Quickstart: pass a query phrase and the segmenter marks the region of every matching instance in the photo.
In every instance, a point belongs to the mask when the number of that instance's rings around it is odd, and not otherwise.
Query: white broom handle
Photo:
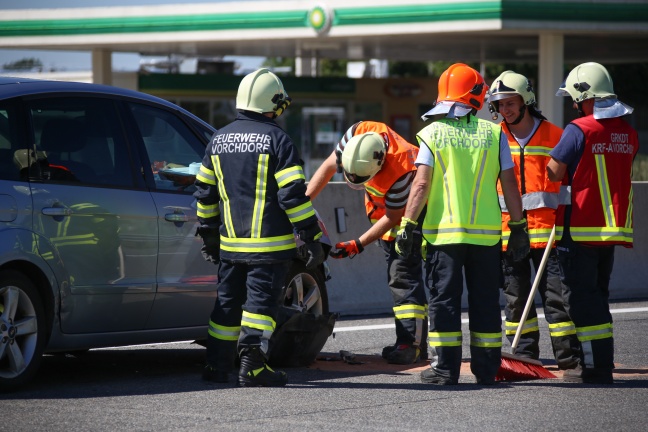
[[[555,235],[556,229],[554,224],[541,261],[539,267],[536,271],[534,281],[521,318],[512,344],[512,353],[514,353],[520,339],[523,327],[528,316],[530,309],[534,302],[534,298],[538,288],[541,278],[543,272],[555,239]]]

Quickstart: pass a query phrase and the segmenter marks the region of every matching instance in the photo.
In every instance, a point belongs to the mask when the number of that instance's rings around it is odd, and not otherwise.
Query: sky
[[[91,52],[77,51],[53,51],[0,49],[0,68],[7,63],[11,63],[26,58],[37,58],[42,62],[45,70],[55,69],[62,71],[91,70]],[[0,11],[6,9],[68,8],[72,7],[131,6],[193,3],[209,3],[230,2],[234,0],[90,0],[0,0]],[[138,53],[113,53],[113,71],[138,71],[140,58]],[[263,57],[225,57],[224,60],[233,60],[241,64],[242,69],[253,69],[259,66],[263,62]],[[250,0],[235,0],[240,1],[252,1]]]

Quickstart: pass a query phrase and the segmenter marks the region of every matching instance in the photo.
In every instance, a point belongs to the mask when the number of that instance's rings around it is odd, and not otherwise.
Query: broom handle
[[[528,316],[530,309],[534,302],[534,298],[538,288],[541,278],[543,272],[555,239],[555,235],[556,229],[554,224],[547,245],[544,251],[542,259],[535,275],[534,281],[521,318],[512,344],[512,353],[514,353],[519,342],[524,324]]]

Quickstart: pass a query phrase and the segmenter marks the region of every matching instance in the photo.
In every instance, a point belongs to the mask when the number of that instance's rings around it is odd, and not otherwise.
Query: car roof
[[[4,99],[12,97],[55,92],[74,92],[117,95],[152,101],[170,106],[174,105],[162,99],[143,93],[131,90],[106,85],[76,82],[44,80],[4,76],[0,78],[0,98]]]
[[[0,76],[0,100],[9,98],[33,95],[37,94],[58,93],[76,93],[117,96],[162,104],[171,109],[177,110],[189,115],[212,130],[214,129],[211,125],[184,109],[164,99],[144,93],[136,91],[112,86],[89,83],[62,81],[45,80],[26,78],[4,76]]]

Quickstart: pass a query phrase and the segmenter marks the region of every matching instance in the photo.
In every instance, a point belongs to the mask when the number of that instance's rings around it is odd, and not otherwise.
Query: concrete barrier
[[[328,260],[332,277],[327,283],[330,310],[345,315],[367,315],[391,312],[393,304],[390,292],[387,285],[387,273],[384,255],[380,247],[375,243],[368,246],[363,253],[352,259]],[[648,298],[648,216],[648,182],[634,182],[634,249],[616,248],[615,263],[610,284],[610,298],[614,300],[642,298]],[[363,192],[350,189],[345,183],[331,182],[314,201],[314,205],[326,225],[333,242],[356,239],[370,227],[364,208]],[[336,212],[339,216],[344,215],[343,220],[337,221]],[[338,232],[340,226],[346,232]],[[466,295],[462,302],[466,306]],[[536,304],[540,301],[537,295]]]

